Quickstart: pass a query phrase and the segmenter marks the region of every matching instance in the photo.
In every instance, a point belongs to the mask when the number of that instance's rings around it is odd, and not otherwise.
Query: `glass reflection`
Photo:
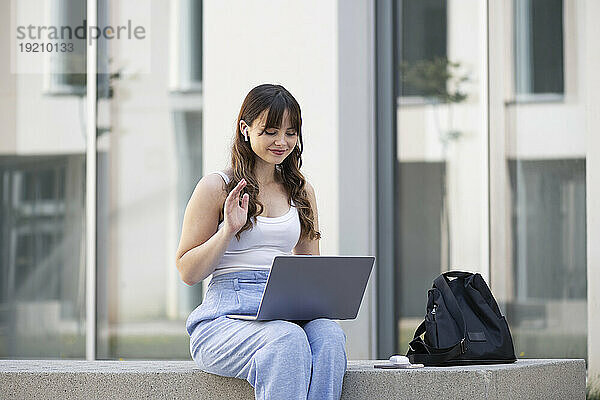
[[[0,358],[83,358],[85,354],[85,121],[84,106],[85,82],[78,70],[70,69],[71,64],[67,56],[56,54],[48,61],[48,55],[39,55],[37,62],[52,61],[52,68],[40,74],[11,73],[11,43],[9,39],[0,41],[0,52],[6,56],[0,59],[0,174]],[[46,7],[39,7],[39,1],[0,2],[0,23],[6,27],[33,24],[43,20],[54,25],[74,26],[82,22],[85,11],[85,0],[49,1]],[[85,46],[81,46],[79,59],[85,61]],[[68,4],[70,12],[58,14]]]
[[[422,321],[425,310],[426,294],[434,278],[442,272],[456,268],[482,272],[487,270],[485,217],[487,185],[487,133],[484,120],[486,106],[484,95],[485,76],[481,75],[485,60],[484,34],[485,10],[483,3],[478,1],[414,0],[397,1],[398,62],[397,149],[397,220],[396,283],[400,319],[399,324],[399,351],[405,351],[417,325]]]
[[[198,0],[148,1],[141,7],[125,2],[107,0],[105,13],[112,25],[120,25],[130,19],[134,25],[145,26],[149,36],[152,31],[150,25],[162,28],[146,42],[109,41],[105,44],[109,52],[111,84],[109,98],[99,98],[98,104],[101,135],[98,142],[98,359],[189,359],[189,338],[185,330],[185,318],[202,300],[202,285],[190,287],[181,282],[175,264],[175,253],[185,207],[196,184],[202,175],[202,114],[201,81],[202,2]]]
[[[504,102],[505,133],[506,215],[505,248],[492,249],[492,257],[504,257],[505,263],[496,262],[498,283],[491,288],[501,295],[512,330],[517,356],[527,358],[550,357],[587,358],[586,209],[586,159],[584,118],[586,106],[583,102],[585,90],[586,79],[574,69],[567,70],[564,65],[574,65],[574,53],[587,39],[575,30],[583,2],[515,0],[504,4],[503,23],[508,34],[512,31],[512,58],[504,63],[512,79],[507,83],[509,96]]]

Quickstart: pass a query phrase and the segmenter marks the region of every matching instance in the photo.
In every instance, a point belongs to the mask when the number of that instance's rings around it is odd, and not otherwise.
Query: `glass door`
[[[7,30],[0,40],[0,100],[0,232],[0,358],[84,358],[86,324],[85,281],[86,249],[85,245],[86,133],[85,95],[86,91],[85,71],[86,49],[81,40],[69,53],[46,53],[30,51],[37,46],[56,43],[34,29],[40,26],[63,26],[73,28],[82,24],[86,8],[85,0],[48,0],[43,8],[37,0],[0,1],[0,25]],[[22,30],[20,36],[18,28],[32,26],[34,30]]]
[[[488,159],[486,61],[486,4],[478,0],[449,1],[443,0],[403,0],[397,2],[396,32],[397,36],[397,89],[396,122],[397,126],[396,195],[396,245],[395,268],[399,332],[398,350],[404,352],[416,328],[424,317],[427,292],[434,278],[444,271],[456,269],[480,272],[487,278],[488,265],[487,164]]]
[[[584,2],[568,0],[514,0],[490,2],[490,117],[491,264],[492,288],[507,316],[512,332],[517,356],[524,358],[548,357],[587,358],[586,199],[586,148],[585,144],[587,103],[585,99],[589,80],[582,55],[588,38],[584,33]]]
[[[185,330],[185,321],[188,315],[202,300],[202,285],[189,287],[182,283],[175,265],[175,254],[185,207],[196,184],[202,175],[202,100],[201,96],[202,34],[202,4],[201,0],[143,1],[143,6],[129,2],[106,0],[99,2],[99,14],[112,26],[131,25],[145,31],[144,38],[135,40],[104,40],[99,42],[99,65],[105,59],[107,82],[107,89],[98,89],[98,262],[97,266],[98,288],[98,359],[189,359],[189,339]]]

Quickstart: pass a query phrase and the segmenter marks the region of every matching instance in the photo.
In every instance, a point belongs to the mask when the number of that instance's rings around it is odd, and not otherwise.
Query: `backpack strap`
[[[446,275],[452,276],[455,275],[451,272],[442,274],[434,280],[434,285],[441,292],[445,302],[448,310],[456,322],[463,333],[463,341],[466,337],[466,325],[463,314],[453,293],[448,284],[447,280]]]
[[[446,276],[454,276],[458,278],[464,278],[472,274],[463,272],[451,271],[437,277],[434,281],[434,285],[442,294],[448,310],[456,322],[463,333],[463,338],[454,345],[446,348],[438,348],[427,345],[421,337],[422,334],[426,332],[425,321],[422,322],[416,330],[413,339],[409,344],[409,348],[407,355],[411,363],[422,363],[425,365],[437,365],[442,364],[447,361],[458,357],[466,352],[467,348],[466,335],[466,325],[463,314],[453,293],[448,284]]]
[[[409,348],[407,355],[411,363],[421,363],[425,365],[437,365],[442,364],[449,360],[456,358],[465,353],[466,349],[465,339],[464,338],[453,346],[446,348],[437,348],[427,345],[420,336],[426,331],[425,322],[424,320],[416,330],[413,339],[409,344]]]

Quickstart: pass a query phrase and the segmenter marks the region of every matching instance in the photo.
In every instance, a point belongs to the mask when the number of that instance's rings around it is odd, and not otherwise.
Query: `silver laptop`
[[[373,256],[325,256],[292,255],[288,256],[275,256],[262,297],[257,315],[226,315],[230,318],[257,321],[274,320],[278,319],[291,321],[304,320],[312,320],[318,318],[341,319],[354,319],[357,315],[375,259]]]

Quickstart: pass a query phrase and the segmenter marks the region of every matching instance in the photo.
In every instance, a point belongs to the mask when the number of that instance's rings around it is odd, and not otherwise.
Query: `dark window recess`
[[[564,94],[564,56],[563,33],[563,0],[515,0],[515,33],[514,38],[517,51],[515,55],[516,70],[515,74],[517,93],[531,93],[536,94],[549,93]]]
[[[395,287],[397,288],[399,313],[403,318],[418,317],[423,315],[427,291],[431,286],[432,280],[440,273],[441,255],[439,250],[441,246],[442,192],[445,163],[441,162],[403,162],[397,164],[397,186],[398,190],[396,194],[399,210],[396,214],[397,242],[395,258],[396,278]]]
[[[586,264],[586,212],[585,159],[562,160],[508,161],[512,198],[512,238],[515,291],[516,297],[522,299],[587,299]]]
[[[398,57],[400,63],[411,65],[418,61],[433,60],[437,58],[446,58],[447,54],[447,0],[399,0],[396,10],[399,23],[397,29],[397,42],[400,46]],[[412,87],[407,83],[403,83],[401,79],[397,79],[397,93],[401,96],[423,96],[422,90]],[[399,65],[396,73],[401,74]]]
[[[173,38],[178,44],[176,57],[175,61],[171,63],[171,68],[175,68],[174,78],[170,84],[172,92],[197,92],[201,91],[202,74],[202,56],[203,52],[202,35],[203,2],[200,0],[174,0],[177,4],[176,8],[179,13],[177,16],[178,24],[172,32]]]
[[[3,302],[53,300],[72,300],[77,303],[77,292],[72,290],[78,281],[66,286],[61,277],[68,276],[76,280],[80,273],[80,257],[84,212],[84,194],[85,164],[84,155],[71,155],[67,156],[0,156],[0,261],[0,309]],[[65,199],[68,186],[71,196]]]

